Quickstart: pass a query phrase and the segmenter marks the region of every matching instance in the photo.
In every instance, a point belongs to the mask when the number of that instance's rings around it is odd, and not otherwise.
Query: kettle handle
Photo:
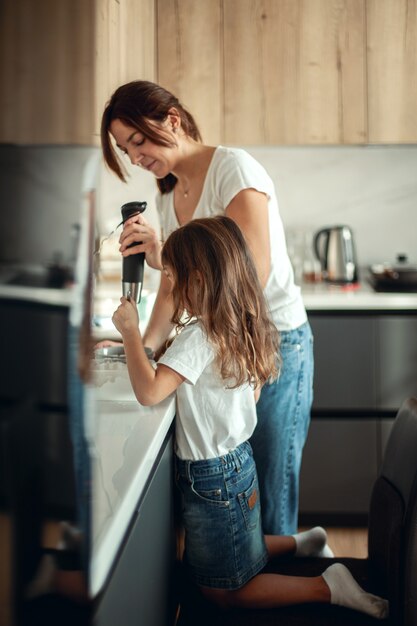
[[[331,228],[324,228],[320,230],[314,235],[313,245],[314,251],[317,258],[321,263],[323,268],[324,266],[325,260],[324,255],[320,253],[319,244],[320,246],[320,241],[324,236],[326,240],[326,243],[329,237],[330,229]]]

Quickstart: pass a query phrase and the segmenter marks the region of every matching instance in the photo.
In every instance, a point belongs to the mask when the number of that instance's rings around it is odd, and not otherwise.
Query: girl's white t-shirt
[[[273,182],[261,164],[243,149],[218,146],[213,155],[205,180],[201,196],[193,215],[193,219],[224,214],[227,207],[236,195],[242,190],[252,188],[266,195],[268,200],[270,236],[270,273],[264,292],[273,320],[279,331],[292,330],[302,325],[307,319],[300,288],[295,284],[293,272],[286,248],[285,236]],[[169,234],[180,226],[175,213],[173,191],[167,194],[158,194],[156,202],[161,226],[162,241],[165,241]]]
[[[249,384],[233,389],[227,387],[227,382],[221,378],[216,361],[216,355],[213,347],[207,338],[200,321],[193,321],[180,332],[158,362],[170,367],[186,379],[178,388],[176,392],[176,453],[181,459],[198,460],[213,458],[226,454],[248,439],[252,434],[257,423],[256,406],[253,389]]]

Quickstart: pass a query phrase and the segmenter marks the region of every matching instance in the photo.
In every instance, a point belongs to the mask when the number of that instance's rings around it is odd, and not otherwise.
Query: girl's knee
[[[238,605],[236,596],[236,592],[225,589],[218,589],[206,587],[200,587],[202,594],[209,600],[215,604],[222,609],[229,609],[237,606]]]

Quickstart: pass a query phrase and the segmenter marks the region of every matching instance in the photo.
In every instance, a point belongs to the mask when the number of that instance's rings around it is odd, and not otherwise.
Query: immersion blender
[[[123,296],[138,303],[140,302],[143,281],[145,253],[138,253],[123,258],[122,273],[122,288]],[[147,206],[147,202],[132,201],[124,204],[121,208],[123,223],[128,219],[133,216],[143,212]],[[138,245],[138,241],[127,246],[130,247]]]

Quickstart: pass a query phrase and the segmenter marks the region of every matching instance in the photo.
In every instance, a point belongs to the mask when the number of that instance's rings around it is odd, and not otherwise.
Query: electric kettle
[[[326,281],[343,284],[348,283],[354,283],[358,281],[358,268],[352,231],[347,225],[339,225],[330,227],[324,228],[315,233],[313,241],[313,248],[315,253],[321,264],[323,276]]]

